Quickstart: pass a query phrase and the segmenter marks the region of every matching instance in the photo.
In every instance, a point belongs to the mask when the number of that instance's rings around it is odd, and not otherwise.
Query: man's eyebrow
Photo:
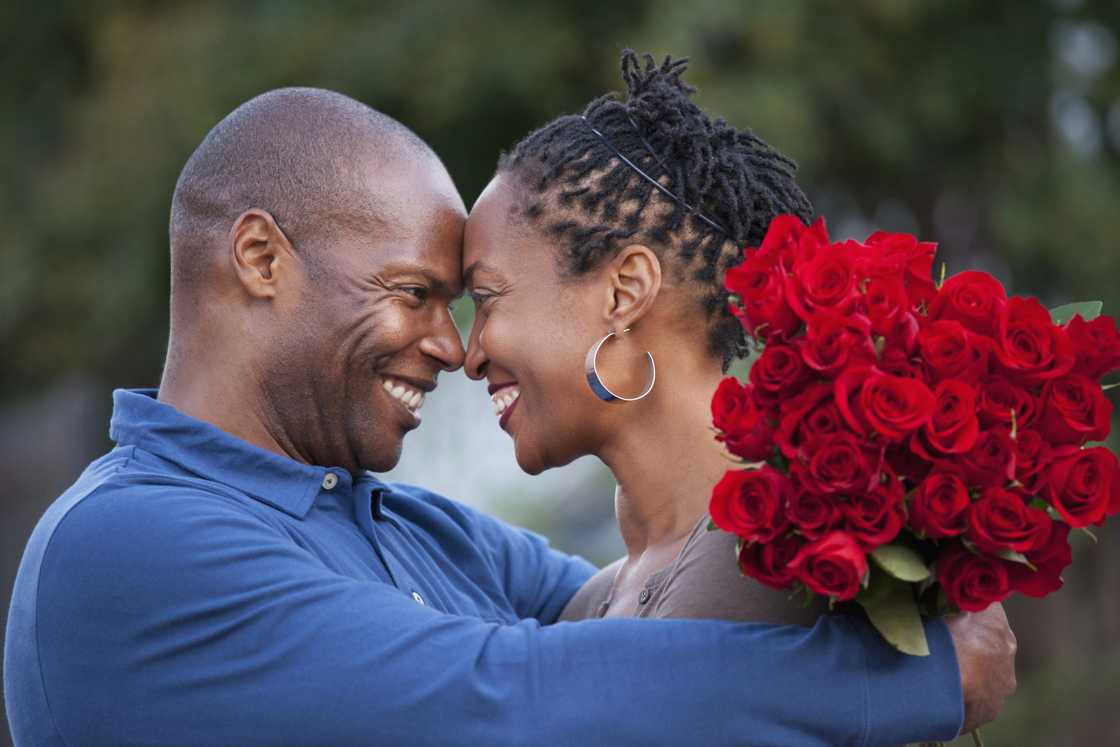
[[[407,265],[391,265],[383,271],[386,275],[398,275],[418,277],[423,279],[432,291],[438,294],[444,294],[453,298],[459,297],[462,293],[462,288],[459,282],[452,283],[425,269],[419,267]]]

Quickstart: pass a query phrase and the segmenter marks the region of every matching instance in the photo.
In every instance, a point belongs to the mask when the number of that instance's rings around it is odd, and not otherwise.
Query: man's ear
[[[235,221],[230,231],[229,240],[231,262],[238,278],[245,291],[255,298],[274,298],[277,292],[278,274],[281,270],[294,267],[294,254],[290,242],[271,214],[261,209],[253,208],[242,213]]]
[[[632,244],[621,250],[608,265],[609,293],[605,310],[608,325],[620,331],[632,326],[647,313],[659,294],[662,282],[661,263],[656,254],[647,246],[640,244]]]

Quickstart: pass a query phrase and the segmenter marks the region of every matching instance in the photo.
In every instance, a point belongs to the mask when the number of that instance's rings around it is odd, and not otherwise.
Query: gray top
[[[648,577],[631,616],[642,618],[702,618],[765,623],[813,625],[822,610],[820,604],[806,608],[790,599],[790,592],[773,590],[740,573],[736,560],[736,537],[723,531],[707,531],[709,516],[704,516],[693,529],[673,563]],[[602,569],[578,591],[563,610],[560,619],[570,621],[604,616],[611,605],[615,579],[626,558],[622,558]]]

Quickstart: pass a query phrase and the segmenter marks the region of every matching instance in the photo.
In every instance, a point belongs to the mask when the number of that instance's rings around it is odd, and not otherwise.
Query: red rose
[[[992,336],[996,329],[996,323],[1007,301],[1006,291],[997,279],[986,273],[975,271],[966,271],[952,277],[947,280],[930,303],[928,317],[932,322],[945,319],[958,321],[966,328],[981,335]]]
[[[725,289],[739,297],[741,306],[732,306],[731,310],[739,319],[747,333],[762,340],[779,333],[789,337],[801,328],[801,321],[791,309],[785,298],[781,271],[777,264],[762,259],[756,254],[748,253],[747,258],[739,265],[728,269],[725,278]]]
[[[812,259],[796,266],[784,277],[786,297],[791,307],[802,319],[808,321],[817,310],[828,309],[846,315],[851,312],[859,299],[858,281],[852,262],[852,258],[848,253],[831,246],[818,251]]]
[[[1053,444],[1082,444],[1089,440],[1099,441],[1107,438],[1110,428],[1113,407],[1111,402],[1104,394],[1099,383],[1085,376],[1075,374],[1048,382],[1044,390],[1043,397],[1045,404],[1039,425],[1039,429],[1046,440]]]
[[[761,355],[752,365],[749,372],[749,378],[754,387],[755,395],[759,401],[768,405],[776,405],[789,394],[799,389],[802,383],[808,378],[809,372],[799,352],[791,345],[772,342],[765,346]]]
[[[863,294],[863,301],[874,334],[885,337],[893,336],[901,323],[914,321],[910,312],[912,307],[904,285],[898,277],[876,277],[867,282]]]
[[[792,524],[803,537],[814,541],[836,527],[843,518],[839,505],[834,496],[824,495],[807,490],[800,490],[796,484],[791,493],[786,509],[787,516]]]
[[[800,581],[813,591],[842,601],[851,599],[855,597],[868,570],[866,557],[854,538],[842,532],[832,532],[803,547],[790,563],[790,567]]]
[[[933,395],[925,384],[916,379],[890,375],[876,368],[853,367],[843,372],[837,379],[835,385],[835,397],[838,408],[850,427],[860,434],[876,433],[888,441],[895,442],[901,441],[926,423],[933,413],[934,403]]]
[[[721,432],[715,438],[725,444],[729,452],[749,461],[763,461],[774,454],[773,437],[768,414],[755,403],[750,386],[743,386],[733,377],[727,377],[720,382],[711,402],[711,409],[714,427]]]
[[[808,321],[806,336],[797,342],[802,356],[809,366],[822,374],[831,375],[848,365],[849,361],[871,363],[874,359],[874,349],[870,334],[870,323],[865,316],[857,315],[842,315],[823,308]]]
[[[1015,297],[1008,300],[999,317],[995,349],[997,361],[1012,376],[1028,382],[1038,382],[1059,377],[1069,372],[1075,360],[1065,330],[1053,324],[1049,311],[1036,299]]]
[[[1015,441],[1015,480],[1020,483],[1027,494],[1037,494],[1043,491],[1047,478],[1047,470],[1052,460],[1052,448],[1037,430],[1020,430]]]
[[[984,382],[978,402],[981,424],[986,427],[997,426],[1011,427],[1012,423],[1011,411],[1015,410],[1015,422],[1018,428],[1033,427],[1040,414],[1041,403],[1039,399],[1025,388],[1002,376],[995,376]]]
[[[709,508],[712,520],[718,527],[750,541],[769,542],[789,528],[784,509],[790,493],[790,483],[787,477],[768,465],[759,469],[732,470],[727,472],[714,488]]]
[[[1101,525],[1106,517],[1120,512],[1120,475],[1116,456],[1105,447],[1081,449],[1068,447],[1058,451],[1049,469],[1046,491],[1049,502],[1059,514],[1071,527],[1078,528],[1092,524]]]
[[[979,437],[979,423],[976,413],[976,394],[971,385],[957,380],[948,379],[941,382],[934,392],[934,411],[929,421],[913,436],[912,443],[915,451],[932,459],[934,454],[939,456],[969,452]]]
[[[904,346],[909,341],[895,337],[894,341],[888,340],[876,366],[879,370],[891,375],[906,378],[925,380],[925,375],[919,361],[913,358]]]
[[[937,539],[957,536],[965,531],[970,498],[968,488],[960,474],[954,471],[940,469],[926,476],[912,496],[909,505],[909,523],[913,530],[923,536],[932,539]]]
[[[821,494],[841,493],[846,494],[865,492],[873,488],[878,477],[882,459],[882,448],[858,440],[853,434],[843,431],[818,437],[807,443],[804,450],[808,457],[808,462],[795,461],[791,465],[791,471],[802,488]]]
[[[979,499],[969,507],[967,537],[982,551],[995,555],[1005,550],[1024,553],[1044,546],[1049,537],[1051,519],[1044,511],[1028,506],[1022,496],[1001,488],[988,488]]]
[[[988,367],[990,344],[987,338],[972,333],[959,322],[952,320],[933,321],[918,333],[918,343],[922,359],[931,378],[935,381],[951,378],[969,382],[976,382],[987,373]]]
[[[781,417],[775,439],[782,453],[789,459],[803,458],[804,456],[803,445],[819,436],[833,433],[846,429],[831,398],[832,386],[824,382],[817,382],[809,385],[798,394],[783,403],[780,411]]]
[[[842,506],[847,523],[848,531],[865,551],[870,551],[893,540],[903,528],[903,518],[901,512],[904,491],[902,484],[892,472],[886,476],[885,481],[866,493],[852,495]]]
[[[1023,564],[1007,561],[1007,568],[1012,589],[1036,598],[1042,597],[1060,588],[1064,584],[1060,573],[1072,563],[1072,552],[1068,539],[1070,528],[1066,525],[1059,522],[1053,522],[1047,543],[1042,547],[1026,554],[1033,568]]]
[[[937,579],[945,593],[948,601],[963,611],[975,612],[984,611],[990,604],[1004,600],[1010,594],[1010,581],[1005,562],[1000,559],[972,553],[961,544],[955,544],[942,550],[935,562]]]
[[[1094,380],[1120,369],[1120,334],[1117,330],[1115,319],[1109,316],[1100,316],[1087,323],[1080,315],[1076,315],[1065,327],[1076,359],[1074,370]]]
[[[752,420],[756,415],[757,409],[753,402],[750,388],[744,386],[734,377],[724,377],[719,384],[711,402],[711,409],[713,426],[721,432],[728,432],[734,430],[742,419]]]
[[[749,543],[741,540],[738,557],[740,569],[745,574],[774,589],[783,590],[789,589],[796,577],[789,564],[806,543],[804,539],[794,534],[776,538],[770,543]]]
[[[1001,487],[1014,480],[1015,462],[1015,447],[1010,435],[1009,429],[995,428],[980,433],[975,444],[971,450],[962,456],[959,463],[966,480],[970,486],[985,487]]]
[[[759,257],[779,265],[790,271],[796,266],[812,260],[818,251],[830,243],[823,217],[818,218],[811,226],[807,226],[798,216],[785,214],[777,216],[771,220],[762,244],[758,251]]]
[[[915,307],[923,303],[928,305],[938,290],[932,280],[932,270],[936,247],[936,243],[919,241],[912,235],[879,231],[869,236],[864,243],[868,251],[866,255],[867,263],[861,266],[861,271],[870,276],[901,277],[910,299],[909,305]]]

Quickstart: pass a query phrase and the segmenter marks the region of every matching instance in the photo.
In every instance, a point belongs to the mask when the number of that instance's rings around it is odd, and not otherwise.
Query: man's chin
[[[403,433],[400,438],[390,440],[386,439],[381,439],[377,449],[361,451],[361,469],[377,473],[387,472],[396,467],[400,460],[402,452],[403,438]]]

